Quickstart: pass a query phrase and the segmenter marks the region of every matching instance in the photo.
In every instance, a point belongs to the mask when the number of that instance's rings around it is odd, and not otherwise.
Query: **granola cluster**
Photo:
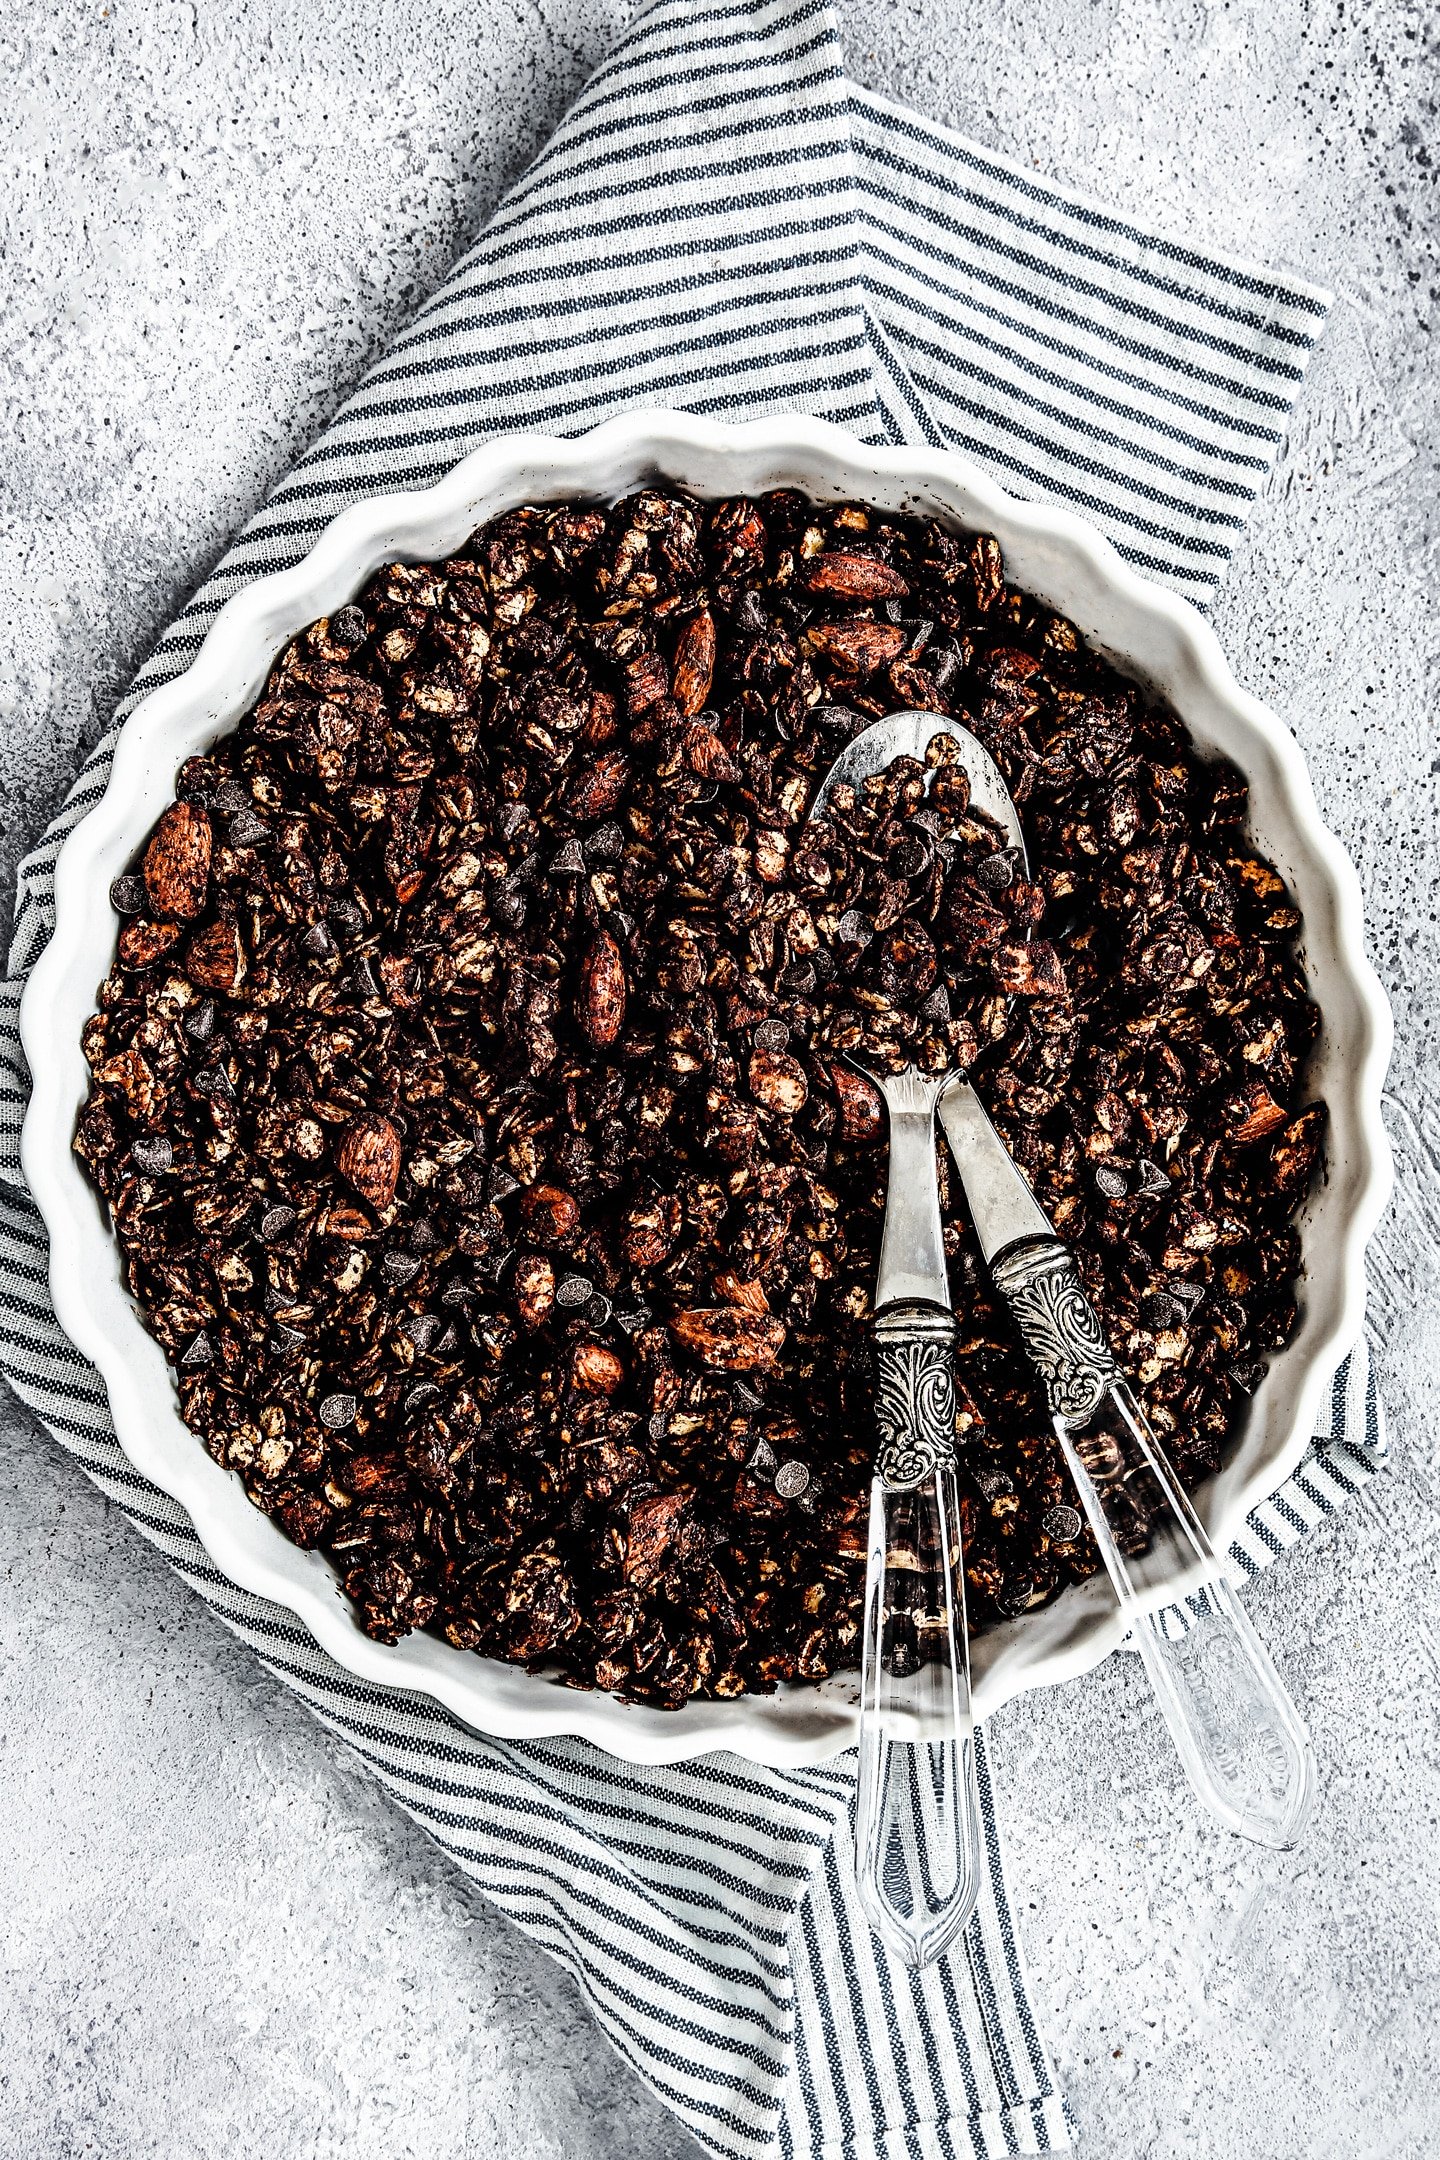
[[[1299,920],[1277,875],[1244,840],[1245,785],[1082,645],[1072,626],[1007,584],[993,540],[789,493],[707,503],[651,488],[607,510],[572,504],[507,513],[449,563],[392,567],[281,655],[258,706],[209,756],[192,760],[115,904],[125,922],[85,1043],[94,1078],[75,1144],[111,1210],[136,1304],[174,1364],[185,1420],[293,1540],[331,1555],[364,1628],[384,1642],[429,1626],[458,1646],[671,1707],[857,1663],[871,1443],[867,1337],[886,1177],[882,1105],[854,1063],[966,1067],[1079,1264],[1116,1348],[1188,1482],[1213,1471],[1268,1355],[1292,1332],[1299,1248],[1290,1220],[1322,1146],[1324,1107],[1302,1107],[1299,1076],[1318,1021],[1293,947]],[[1025,1360],[981,1267],[945,1155],[940,1181],[955,1304],[969,1611],[976,1629],[1040,1604],[1098,1566]],[[1032,875],[969,802],[944,740],[807,819],[836,753],[867,720],[901,706],[956,715],[992,749],[1022,810]]]

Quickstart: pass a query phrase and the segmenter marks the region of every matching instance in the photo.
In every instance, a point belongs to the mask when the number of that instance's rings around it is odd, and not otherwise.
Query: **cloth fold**
[[[223,601],[257,575],[295,563],[336,513],[364,494],[425,486],[488,435],[518,429],[571,433],[636,405],[665,403],[724,417],[803,409],[875,440],[963,447],[1019,493],[1068,502],[1102,525],[1128,559],[1203,603],[1212,593],[1276,454],[1327,300],[1312,286],[1165,240],[847,81],[832,16],[820,0],[653,0],[641,12],[477,242],[260,511],[152,654],[116,718],[189,664]],[[727,1756],[656,1771],[625,1766],[584,1743],[508,1744],[473,1735],[431,1702],[354,1682],[281,1610],[237,1591],[212,1567],[182,1510],[131,1470],[115,1440],[100,1380],[60,1333],[46,1294],[46,1239],[19,1169],[18,1134],[28,1088],[15,1025],[22,982],[53,927],[53,861],[66,834],[103,793],[116,735],[111,729],[20,875],[9,981],[0,987],[0,1368],[78,1462],[225,1621],[330,1726],[489,1896],[571,1972],[618,2050],[701,2142],[722,2155],[983,2156],[1064,2148],[1069,2126],[1031,2010],[981,1744],[988,1868],[979,1911],[958,1950],[921,1977],[887,1963],[863,1924],[846,1859],[853,1758],[782,1774]],[[1341,1505],[1374,1470],[1384,1441],[1361,1348],[1337,1377],[1321,1432],[1300,1472],[1250,1519],[1234,1558],[1256,1569]]]

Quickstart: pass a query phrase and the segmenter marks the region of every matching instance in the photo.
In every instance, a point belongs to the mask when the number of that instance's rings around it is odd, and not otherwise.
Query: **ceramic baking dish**
[[[290,1610],[340,1665],[364,1680],[430,1694],[474,1728],[510,1738],[580,1734],[628,1760],[663,1763],[723,1748],[775,1766],[821,1759],[854,1742],[858,1720],[855,1675],[727,1702],[692,1701],[677,1713],[626,1705],[414,1635],[392,1648],[370,1641],[353,1620],[329,1561],[291,1545],[184,1426],[164,1355],[139,1322],[121,1280],[118,1247],[70,1145],[88,1079],[79,1033],[112,960],[117,926],[105,895],[171,797],[178,765],[228,731],[255,700],[275,656],[300,628],[349,600],[384,562],[445,558],[491,516],[522,502],[584,497],[605,501],[659,478],[706,497],[784,487],[937,517],[998,536],[1012,580],[1069,616],[1094,645],[1181,715],[1201,750],[1226,754],[1250,781],[1250,836],[1286,878],[1304,915],[1303,962],[1324,1019],[1307,1086],[1331,1107],[1327,1167],[1300,1216],[1304,1260],[1298,1332],[1271,1364],[1227,1468],[1198,1492],[1196,1507],[1222,1550],[1249,1509],[1283,1482],[1304,1452],[1326,1384],[1363,1324],[1365,1246],[1388,1191],[1389,1157],[1379,1111],[1391,1016],[1364,949],[1359,888],[1351,862],[1321,822],[1303,756],[1277,718],[1237,685],[1212,631],[1191,605],[1128,567],[1105,538],[1072,512],[1019,502],[964,458],[932,449],[872,448],[832,425],[790,416],[734,426],[658,411],[632,414],[574,440],[508,436],[477,450],[428,491],[365,499],[340,515],[297,567],[259,579],[226,603],[190,669],[145,698],[121,732],[105,797],[67,839],[56,866],[56,931],[28,981],[20,1021],[34,1086],[23,1134],[24,1171],[49,1230],[51,1289],[62,1327],[104,1377],[120,1444],[136,1468],[185,1507],[214,1563],[239,1585]],[[1105,1656],[1122,1632],[1104,1575],[977,1639],[972,1650],[977,1711],[983,1716],[1022,1689],[1068,1680]]]

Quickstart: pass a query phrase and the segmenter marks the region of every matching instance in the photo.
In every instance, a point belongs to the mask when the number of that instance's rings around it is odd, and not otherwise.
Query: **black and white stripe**
[[[517,428],[573,433],[627,407],[663,402],[724,417],[803,408],[877,439],[962,445],[1017,491],[1083,508],[1133,561],[1203,602],[1213,590],[1274,457],[1326,300],[1312,288],[1160,239],[1003,159],[846,83],[830,14],[818,0],[651,0],[456,270],[268,502],[153,653],[119,714],[188,665],[222,601],[255,576],[297,561],[335,514],[362,494],[428,484],[488,435]],[[432,1703],[362,1686],[332,1664],[287,1614],[237,1591],[212,1568],[181,1510],[132,1471],[115,1442],[102,1385],[61,1334],[47,1299],[45,1237],[22,1181],[17,1145],[27,1086],[15,1027],[20,988],[52,925],[53,865],[61,840],[104,789],[114,731],[88,761],[63,812],[21,868],[9,982],[0,986],[0,1362],[16,1390],[172,1565],[510,1915],[571,1971],[618,2051],[715,2152],[931,2160],[1043,2151],[1068,2144],[1066,2120],[1029,2004],[988,1794],[989,1868],[980,1911],[959,1952],[918,1978],[877,1956],[845,1865],[850,1765],[771,1773],[729,1757],[661,1770],[630,1768],[577,1741],[524,1745],[481,1740]],[[1363,1344],[1338,1377],[1325,1424],[1300,1471],[1251,1517],[1234,1556],[1258,1569],[1341,1505],[1374,1470],[1383,1445]]]

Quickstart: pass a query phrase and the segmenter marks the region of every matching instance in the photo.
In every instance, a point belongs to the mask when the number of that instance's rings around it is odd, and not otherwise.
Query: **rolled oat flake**
[[[780,1465],[775,1477],[775,1489],[778,1495],[785,1499],[798,1499],[807,1489],[811,1480],[811,1473],[805,1465],[796,1459],[790,1459]]]

